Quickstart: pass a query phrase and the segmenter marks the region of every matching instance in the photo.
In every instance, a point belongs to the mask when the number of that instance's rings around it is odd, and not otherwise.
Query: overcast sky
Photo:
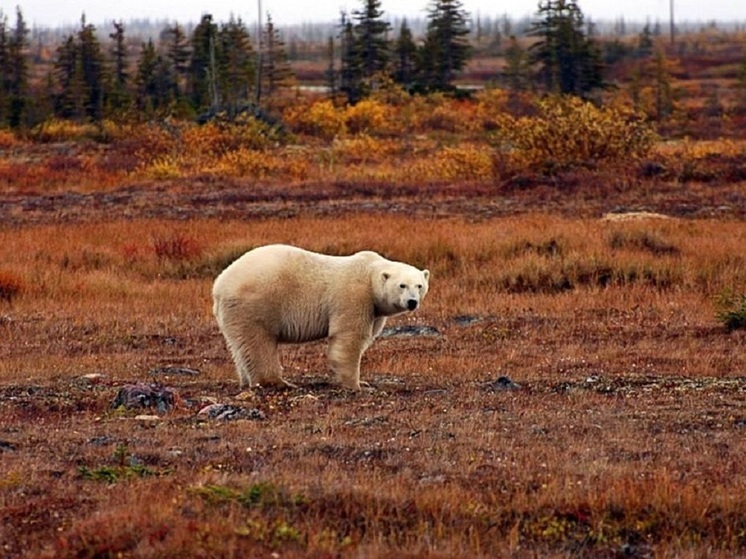
[[[87,21],[95,25],[113,20],[148,19],[166,19],[182,23],[197,22],[203,13],[211,13],[218,22],[227,21],[231,14],[240,17],[248,23],[257,21],[258,1],[204,0],[126,0],[120,1],[96,0],[1,0],[0,8],[13,25],[15,18],[15,5],[20,6],[24,18],[30,25],[51,26],[79,23],[81,14],[85,13]],[[341,10],[349,12],[362,6],[364,0],[261,0],[263,14],[269,12],[277,25],[307,22],[337,22]],[[597,20],[613,20],[623,17],[629,21],[668,21],[669,0],[579,0],[579,5],[585,16]],[[676,19],[707,22],[713,20],[746,22],[746,0],[674,0]],[[506,13],[515,18],[535,14],[539,0],[463,0],[464,8],[473,15],[498,16]],[[383,0],[382,7],[387,16],[424,16],[429,0]]]

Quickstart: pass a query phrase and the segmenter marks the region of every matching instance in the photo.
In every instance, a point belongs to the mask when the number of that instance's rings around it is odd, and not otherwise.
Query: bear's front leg
[[[335,379],[337,383],[346,388],[353,390],[360,390],[360,364],[362,355],[368,344],[367,337],[362,339],[361,338],[348,335],[331,336],[328,352],[328,356],[331,368],[335,374]]]

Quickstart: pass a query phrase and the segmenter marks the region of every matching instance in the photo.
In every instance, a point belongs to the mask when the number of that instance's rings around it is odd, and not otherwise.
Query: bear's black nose
[[[409,311],[414,311],[417,307],[418,303],[417,300],[413,299],[409,299],[407,302],[407,306]]]

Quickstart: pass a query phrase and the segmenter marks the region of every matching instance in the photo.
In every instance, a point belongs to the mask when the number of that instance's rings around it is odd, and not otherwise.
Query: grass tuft
[[[25,284],[21,277],[13,273],[9,272],[0,271],[0,299],[10,303],[25,290]]]
[[[618,230],[611,233],[608,239],[608,244],[612,249],[619,250],[623,249],[644,251],[652,254],[661,256],[666,255],[676,255],[681,252],[676,246],[662,238],[660,235],[650,231],[624,231]]]
[[[718,309],[716,315],[717,319],[726,327],[728,331],[733,331],[739,329],[746,329],[746,294],[737,294],[730,290],[725,290],[718,298],[717,303]]]
[[[192,236],[180,233],[174,233],[169,235],[160,235],[154,236],[152,240],[153,250],[157,258],[161,260],[178,261],[184,261],[193,260],[201,256],[203,250],[198,240]]]

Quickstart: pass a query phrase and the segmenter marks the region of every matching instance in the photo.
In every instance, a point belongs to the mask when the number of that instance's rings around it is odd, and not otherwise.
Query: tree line
[[[51,117],[83,121],[100,121],[106,118],[148,119],[168,115],[190,118],[216,112],[237,113],[248,108],[257,108],[294,83],[284,41],[269,15],[256,42],[242,19],[233,17],[227,22],[217,23],[205,13],[189,35],[178,22],[164,28],[157,40],[146,40],[134,49],[122,22],[114,22],[106,39],[82,16],[79,27],[57,45],[50,68],[45,75],[30,79],[29,30],[18,7],[14,26],[0,12],[0,126],[16,128],[32,126]],[[404,18],[395,34],[382,9],[380,0],[360,0],[360,8],[340,15],[335,35],[328,38],[327,82],[330,94],[355,104],[381,84],[392,81],[411,93],[455,92],[454,81],[474,53],[469,41],[470,19],[460,0],[430,0],[424,35],[417,40]],[[502,78],[510,89],[541,88],[548,91],[583,96],[604,86],[602,53],[584,19],[576,0],[540,0],[536,19],[528,33],[537,39],[528,50],[520,47],[514,37],[505,52],[507,67]]]

